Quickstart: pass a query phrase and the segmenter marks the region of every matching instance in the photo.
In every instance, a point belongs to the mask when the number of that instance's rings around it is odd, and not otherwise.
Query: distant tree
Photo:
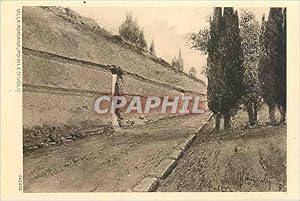
[[[179,49],[178,62],[178,69],[177,67],[178,71],[183,72],[184,67],[183,60],[181,52],[181,49]]]
[[[244,55],[244,62],[243,64],[245,68],[244,82],[245,86],[245,93],[243,98],[243,102],[247,109],[249,120],[249,125],[254,126],[257,122],[257,113],[261,95],[261,88],[258,75],[258,71],[260,44],[259,40],[260,32],[260,26],[253,13],[246,10],[242,10],[241,15],[240,22],[240,26],[242,42],[242,47]]]
[[[193,76],[197,76],[196,75],[197,72],[195,67],[191,67],[189,71],[189,74]]]
[[[119,33],[122,38],[127,41],[133,44],[137,47],[141,49],[148,47],[144,36],[144,31],[142,30],[140,30],[140,28],[137,23],[137,20],[133,20],[132,13],[127,13],[126,16],[125,21],[120,25],[119,29]]]
[[[179,64],[177,58],[174,56],[171,62],[171,66],[176,69],[178,69]]]
[[[156,55],[155,47],[154,42],[154,40],[152,40],[150,47],[150,51],[152,55]]]
[[[178,71],[182,72],[184,68],[183,65],[183,61],[181,53],[181,49],[179,49],[179,53],[178,58],[174,57],[173,58],[171,62],[171,66],[178,70]]]
[[[270,8],[268,19],[267,23],[263,17],[262,21],[262,29],[260,38],[262,49],[260,57],[260,66],[259,70],[260,76],[259,76],[261,83],[264,101],[266,102],[269,108],[269,120],[271,124],[276,123],[275,118],[275,108],[277,104],[281,110],[282,116],[282,121],[285,120],[286,100],[286,53],[285,34],[284,12],[282,8]]]
[[[207,77],[207,65],[203,65],[201,69],[200,74],[206,77]]]
[[[141,29],[138,36],[138,40],[136,44],[138,48],[143,49],[147,48],[147,43],[144,36],[144,31],[142,30]]]
[[[139,29],[137,23],[133,19],[131,11],[130,13],[127,13],[126,16],[125,20],[121,25],[119,28],[119,33],[120,35],[123,39],[133,43],[135,43],[137,38],[136,35],[136,30]]]

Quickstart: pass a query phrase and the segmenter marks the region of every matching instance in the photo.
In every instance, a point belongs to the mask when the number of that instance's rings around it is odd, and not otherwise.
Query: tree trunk
[[[247,106],[247,111],[249,120],[249,124],[250,126],[254,126],[255,124],[254,116],[253,103],[251,102],[252,103],[248,103]]]
[[[230,120],[231,116],[229,114],[225,114],[227,115],[224,115],[224,130],[228,130],[231,126],[230,124]]]
[[[268,104],[269,110],[269,120],[270,124],[275,124],[276,123],[275,114],[275,104]]]
[[[281,118],[280,123],[284,123],[286,120],[286,108],[281,106],[280,108],[280,106],[278,107],[281,114]]]
[[[216,114],[215,119],[215,129],[218,133],[220,129],[221,115],[220,114]]]
[[[258,102],[254,103],[254,112],[253,117],[254,115],[254,122],[256,126],[258,123],[258,117],[257,119],[258,111],[258,103],[256,103]]]

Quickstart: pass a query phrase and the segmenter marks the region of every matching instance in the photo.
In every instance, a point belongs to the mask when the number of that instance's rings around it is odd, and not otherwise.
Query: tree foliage
[[[260,35],[260,27],[259,22],[255,19],[255,15],[253,13],[246,10],[242,10],[240,20],[240,28],[241,32],[242,46],[244,57],[244,62],[243,64],[245,68],[244,81],[245,88],[245,92],[243,98],[243,102],[246,106],[249,118],[249,124],[252,126],[257,123],[257,111],[262,93],[259,78],[258,68],[259,64],[260,43],[259,39]]]
[[[286,9],[278,8],[270,8],[268,20],[267,22],[263,16],[261,27],[255,19],[255,15],[248,11],[242,11],[239,22],[237,12],[232,8],[225,8],[222,14],[222,8],[214,8],[213,15],[210,20],[210,26],[190,35],[187,42],[192,48],[200,51],[204,54],[208,54],[207,65],[208,89],[207,88],[208,104],[211,111],[218,115],[216,126],[218,130],[219,119],[222,115],[225,120],[235,113],[237,107],[240,103],[244,103],[247,107],[250,122],[250,116],[254,125],[257,118],[257,109],[261,95],[269,107],[270,122],[274,122],[275,118],[275,106],[278,106],[282,115],[282,120],[285,121],[286,105]]]
[[[259,54],[260,46],[259,38],[260,34],[260,26],[257,20],[255,20],[255,16],[252,12],[246,11],[242,11],[241,14],[240,26],[242,42],[242,47],[244,55],[244,61],[245,73],[244,80],[246,92],[245,96],[246,98],[246,102],[253,100],[258,100],[261,94],[261,90],[259,82],[258,73]]]
[[[276,88],[278,92],[277,94],[276,101],[277,105],[280,107],[282,115],[282,121],[285,121],[286,105],[286,72],[287,68],[286,53],[286,8],[284,8],[282,14],[282,26],[281,30],[279,27],[279,51],[279,62],[278,60],[279,65],[276,65],[276,75],[278,76],[276,84]]]
[[[191,67],[188,73],[193,76],[196,76],[197,72],[197,71],[195,67]]]
[[[141,30],[137,23],[137,20],[133,20],[132,13],[127,13],[126,16],[125,20],[121,25],[119,28],[119,33],[122,38],[127,41],[133,44],[140,49],[147,48],[147,43],[144,36],[144,32],[142,28]]]
[[[184,68],[184,66],[182,57],[181,53],[181,49],[179,49],[179,51],[178,58],[174,57],[173,58],[171,62],[172,67],[173,67],[179,71],[182,72]]]
[[[226,7],[224,9],[224,13],[222,16],[222,8],[214,8],[214,13],[210,25],[210,35],[207,48],[208,56],[208,99],[208,107],[216,114],[224,117],[224,127],[227,128],[230,126],[230,117],[236,112],[244,90],[243,79],[244,74],[243,61],[243,56],[237,11],[230,7]],[[217,129],[218,125],[216,125]]]
[[[259,76],[261,83],[262,88],[262,92],[264,100],[269,106],[269,117],[271,123],[275,123],[275,105],[278,105],[281,110],[283,120],[285,119],[286,103],[286,19],[285,21],[286,10],[281,8],[270,8],[268,19],[266,22],[263,16],[262,28],[260,40],[262,48],[260,56],[259,71]]]
[[[208,54],[207,63],[208,69],[207,67],[208,85],[207,93],[208,99],[208,106],[213,113],[219,114],[221,110],[221,106],[222,92],[224,88],[223,70],[222,52],[219,46],[221,43],[222,34],[224,27],[222,15],[222,8],[214,8],[214,11],[212,19],[210,23],[210,33],[209,40],[207,43],[207,50]]]
[[[204,28],[199,30],[198,33],[192,33],[188,38],[187,42],[190,47],[196,50],[198,50],[204,54],[207,54],[208,49],[208,45],[210,38],[210,33],[209,28],[205,27]]]
[[[241,41],[239,25],[238,13],[232,8],[224,7],[224,20],[225,30],[222,38],[221,49],[223,50],[224,70],[224,76],[225,86],[222,103],[222,108],[221,112],[224,116],[225,128],[227,119],[236,112],[240,103],[240,100],[243,95],[244,89],[243,77],[244,77],[243,57],[243,53],[241,45]]]
[[[150,49],[149,49],[152,55],[156,55],[155,47],[154,42],[154,40],[152,40],[150,47]]]
[[[230,7],[224,8],[224,12],[222,14],[222,8],[218,7],[214,9],[212,18],[210,20],[210,28],[204,28],[197,33],[192,34],[188,39],[188,42],[192,48],[200,51],[205,54],[208,54],[207,64],[208,90],[207,88],[208,104],[210,110],[217,114],[216,128],[218,129],[219,119],[223,115],[225,123],[225,127],[230,127],[230,117],[235,114],[243,96],[245,91],[244,78],[245,73],[244,66],[244,53],[243,49],[246,45],[245,42],[242,49],[242,41],[240,33],[238,15],[237,11]],[[255,58],[248,57],[248,61]],[[251,75],[249,72],[247,75]]]

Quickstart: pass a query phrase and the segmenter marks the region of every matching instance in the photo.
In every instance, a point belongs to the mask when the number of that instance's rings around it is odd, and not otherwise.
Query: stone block
[[[165,179],[172,171],[176,166],[177,165],[177,161],[173,159],[167,158],[166,158],[150,173],[150,176],[155,177],[161,179]]]
[[[167,157],[175,160],[177,160],[182,157],[183,153],[183,151],[179,149],[176,149]]]
[[[159,184],[159,180],[157,178],[153,178],[147,177],[143,179],[138,185],[134,187],[133,191],[136,192],[151,192],[155,191]]]

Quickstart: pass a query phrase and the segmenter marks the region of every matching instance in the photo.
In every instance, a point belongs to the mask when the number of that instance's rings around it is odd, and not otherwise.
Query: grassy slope
[[[158,191],[254,191],[286,191],[286,132],[287,134],[286,125],[272,126],[262,126],[252,129],[243,129],[247,115],[241,111],[235,119],[234,129],[229,132],[222,132],[218,134],[210,131],[213,126],[213,123],[201,133],[196,142],[180,161],[173,173],[163,182]],[[261,114],[261,121],[266,119],[266,112],[264,108]]]

